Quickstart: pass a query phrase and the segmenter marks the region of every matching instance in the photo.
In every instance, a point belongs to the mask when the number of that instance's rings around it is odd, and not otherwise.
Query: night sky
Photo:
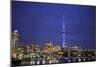
[[[80,46],[82,48],[95,48],[95,35],[96,17],[95,19],[96,11],[96,7],[94,6],[80,5],[62,4],[52,4],[48,3],[30,2],[23,2],[13,1],[12,4],[12,31],[17,30],[19,30],[18,31],[20,35],[20,42],[27,43],[35,43],[41,46],[43,46],[44,43],[48,41],[51,41],[53,44],[58,43],[62,46],[62,27],[63,17],[64,15],[64,20],[66,28],[66,43],[69,43],[71,47],[73,45]]]

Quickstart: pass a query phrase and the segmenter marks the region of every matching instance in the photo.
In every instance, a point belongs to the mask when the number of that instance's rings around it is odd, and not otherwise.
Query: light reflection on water
[[[84,57],[80,58],[81,57],[72,58],[74,57],[70,58],[66,57],[68,58],[55,59],[45,60],[44,59],[38,60],[33,61],[35,60],[24,61],[26,60],[22,61],[21,59],[20,64],[18,64],[18,66],[23,65],[38,65],[49,64],[53,64],[66,63],[71,63],[78,62],[82,62],[95,61],[95,58],[85,58],[87,57],[83,58]]]

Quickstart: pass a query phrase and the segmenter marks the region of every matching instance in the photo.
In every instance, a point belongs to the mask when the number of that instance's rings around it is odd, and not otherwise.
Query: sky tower
[[[63,22],[62,27],[62,31],[63,43],[63,47],[65,47],[65,27],[64,16],[63,17]]]

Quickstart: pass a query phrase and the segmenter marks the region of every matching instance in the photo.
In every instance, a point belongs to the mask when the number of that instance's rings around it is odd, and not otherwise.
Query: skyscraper
[[[12,48],[15,49],[16,45],[20,44],[19,43],[19,35],[17,30],[15,30],[12,34]]]

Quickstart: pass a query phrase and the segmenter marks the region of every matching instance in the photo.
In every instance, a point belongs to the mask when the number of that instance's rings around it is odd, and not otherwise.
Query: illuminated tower
[[[63,15],[63,19],[62,30],[63,42],[63,47],[65,47],[65,26],[64,17]]]
[[[15,30],[12,34],[12,47],[14,50],[16,46],[19,45],[19,35],[17,30]]]

